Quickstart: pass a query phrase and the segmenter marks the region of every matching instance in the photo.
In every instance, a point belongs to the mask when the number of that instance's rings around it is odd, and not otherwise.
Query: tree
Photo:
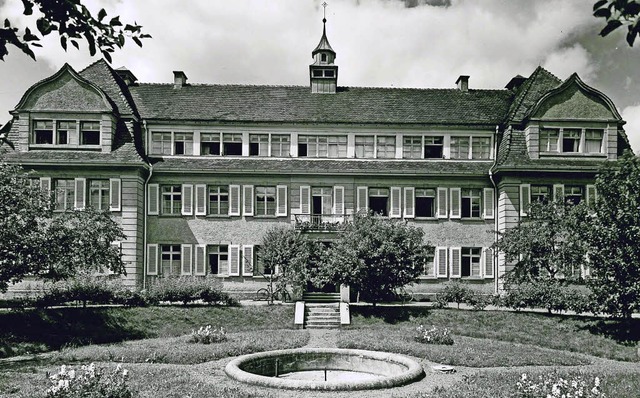
[[[561,276],[566,279],[571,279],[584,263],[585,253],[584,244],[578,234],[578,220],[576,216],[578,209],[584,208],[584,204],[574,206],[559,202],[546,203],[534,202],[530,207],[526,217],[521,219],[516,227],[507,230],[501,234],[494,247],[505,254],[506,262],[515,263],[513,270],[505,277],[507,284],[517,284],[547,279],[554,280]]]
[[[375,304],[392,296],[395,289],[415,281],[422,272],[427,261],[434,248],[424,242],[424,230],[411,226],[405,222],[392,220],[366,213],[355,215],[353,221],[347,224],[336,241],[328,248],[327,263],[320,271],[322,279],[338,284],[345,284],[360,292],[363,298]]]
[[[152,37],[142,32],[141,26],[136,23],[130,24],[123,24],[117,16],[107,19],[107,12],[102,8],[95,18],[80,0],[22,0],[24,7],[23,15],[30,16],[31,25],[22,31],[12,25],[8,19],[4,19],[4,24],[0,31],[0,59],[4,60],[8,52],[7,45],[13,45],[35,60],[34,47],[41,47],[39,41],[45,36],[57,32],[60,38],[60,45],[66,52],[68,43],[79,49],[79,42],[83,41],[87,43],[90,55],[94,56],[98,50],[106,60],[111,62],[111,54],[115,49],[124,47],[127,37],[134,41],[138,46],[142,46],[142,39]],[[35,18],[35,29],[33,24]]]
[[[17,166],[0,163],[0,292],[7,290],[8,284],[18,282],[28,275],[54,280],[60,280],[74,275],[81,271],[101,271],[108,269],[117,273],[124,273],[124,266],[118,248],[111,244],[115,241],[122,241],[125,237],[121,228],[111,217],[109,213],[92,209],[59,213],[53,211],[53,204],[49,193],[41,190],[37,179],[32,179]]]
[[[308,282],[314,280],[316,270],[322,266],[324,247],[321,243],[311,240],[304,235],[288,227],[274,227],[265,234],[258,254],[261,263],[265,270],[265,275],[271,282],[276,281],[279,290],[291,287],[295,296],[301,295]]]
[[[636,36],[640,36],[640,1],[636,0],[599,0],[593,5],[594,16],[603,18],[607,21],[605,27],[601,30],[600,35],[604,37],[622,26],[626,25],[628,29],[626,39],[629,46],[633,46]]]
[[[633,312],[640,311],[640,159],[628,152],[616,162],[609,162],[600,170],[596,183],[598,198],[595,207],[595,212],[586,212],[582,214],[583,221],[581,235],[588,247],[588,256],[591,269],[591,276],[588,283],[594,296],[596,304],[600,306],[600,310],[617,317],[630,318]]]

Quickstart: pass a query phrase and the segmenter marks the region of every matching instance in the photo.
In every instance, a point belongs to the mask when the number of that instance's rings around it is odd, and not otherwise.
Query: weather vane
[[[325,2],[322,3],[323,9],[323,22],[326,22],[326,8],[328,4]]]

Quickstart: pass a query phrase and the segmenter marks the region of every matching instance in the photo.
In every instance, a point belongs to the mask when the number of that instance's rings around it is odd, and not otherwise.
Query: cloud
[[[624,127],[626,133],[629,139],[632,148],[635,154],[640,154],[640,104],[635,105],[624,108],[621,115],[623,119],[627,121],[627,123]]]
[[[590,58],[590,55],[581,45],[577,44],[567,48],[560,49],[547,56],[543,66],[547,69],[551,71],[563,80],[570,76],[572,73],[576,72],[580,75],[582,79],[588,82],[593,80],[595,73],[595,67]]]

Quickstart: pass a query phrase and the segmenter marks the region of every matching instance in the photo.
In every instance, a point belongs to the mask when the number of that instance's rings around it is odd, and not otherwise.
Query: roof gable
[[[531,109],[539,100],[543,96],[551,90],[559,86],[562,82],[561,80],[543,68],[539,66],[523,84],[519,88],[516,93],[515,97],[508,114],[507,120],[512,124],[520,124],[524,119]]]
[[[537,119],[570,120],[595,120],[599,121],[616,120],[620,121],[621,117],[610,99],[600,92],[587,85],[574,73],[560,86],[550,91],[537,101],[530,111],[528,117]]]
[[[80,76],[93,83],[106,93],[109,98],[113,103],[121,115],[126,115],[137,114],[135,104],[128,89],[127,85],[117,72],[103,59],[98,60],[78,73]],[[132,76],[134,75],[128,71]]]
[[[106,95],[100,88],[83,78],[69,65],[65,64],[57,73],[31,86],[24,95],[16,107],[16,111],[26,110],[33,111],[47,111],[96,112],[113,112],[113,107]]]

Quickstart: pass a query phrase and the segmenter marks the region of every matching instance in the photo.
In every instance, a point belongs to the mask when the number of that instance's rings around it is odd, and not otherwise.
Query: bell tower
[[[312,55],[314,62],[309,66],[311,93],[335,94],[337,86],[338,66],[333,63],[337,55],[329,43],[326,34],[326,13],[323,17],[323,33],[320,41],[316,48],[312,51]],[[326,12],[327,2],[322,4]]]

